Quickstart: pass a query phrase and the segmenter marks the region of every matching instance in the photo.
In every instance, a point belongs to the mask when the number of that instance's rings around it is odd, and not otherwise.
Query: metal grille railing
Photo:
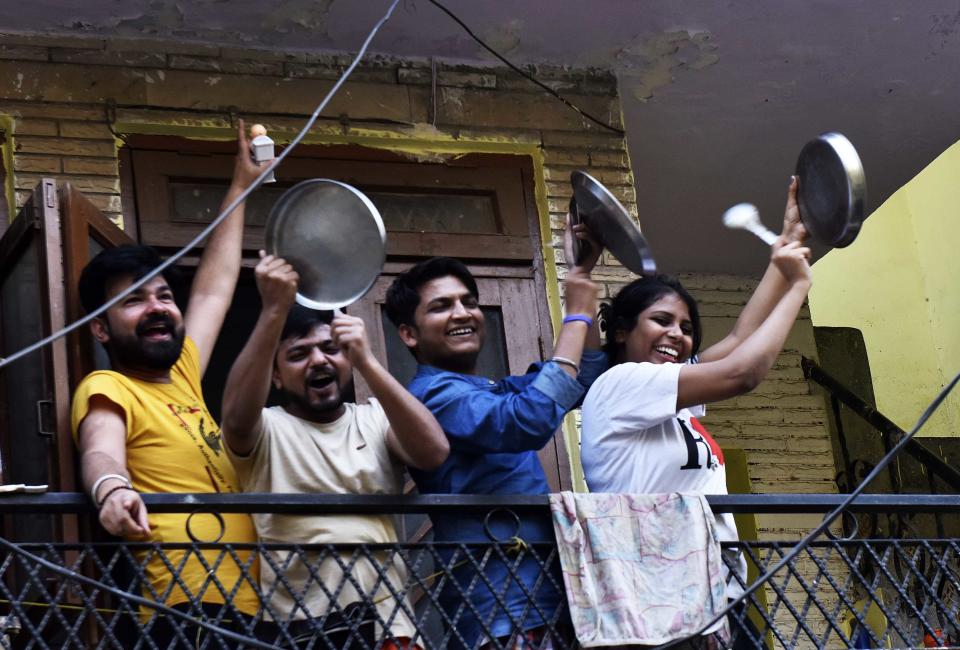
[[[0,646],[19,648],[404,648],[405,638],[424,649],[469,647],[488,642],[490,648],[506,648],[532,617],[546,632],[528,647],[577,648],[564,607],[553,607],[540,596],[564,592],[557,551],[553,544],[527,544],[514,539],[479,543],[416,542],[383,545],[189,544],[17,542],[0,550]],[[747,601],[747,607],[732,616],[736,647],[775,648],[892,648],[957,645],[960,600],[960,543],[955,539],[841,539],[828,537],[814,542]],[[349,497],[290,495],[145,495],[152,512],[202,510],[331,514],[350,512],[426,513],[438,517],[449,511],[485,513],[505,509],[521,514],[546,512],[546,497]],[[836,495],[734,495],[709,498],[715,511],[800,513],[824,512],[841,499]],[[960,508],[960,496],[869,495],[854,505],[860,516],[909,510],[955,517]],[[59,512],[89,513],[82,495],[51,495],[0,499],[10,538],[18,518]],[[797,541],[744,541],[734,545],[759,574],[784,556]],[[509,624],[506,634],[474,605],[478,591]],[[150,582],[148,568],[159,563],[171,576],[162,589]],[[509,583],[521,583],[525,601],[517,606],[503,601]],[[464,638],[465,620],[474,619],[482,631],[478,641]],[[137,601],[135,595],[172,605],[175,611],[158,611]],[[506,568],[506,579],[497,583],[488,579],[494,563]],[[266,570],[278,577],[272,586],[262,588],[258,576]],[[183,575],[192,562],[203,568],[200,581]],[[521,566],[533,566],[536,570],[521,580]]]
[[[755,645],[766,644],[784,648],[915,648],[936,640],[935,646],[958,645],[957,630],[960,584],[960,548],[955,540],[829,540],[810,545],[766,586],[767,607],[754,599],[751,603],[751,614],[758,623],[750,633]],[[739,545],[751,563],[763,570],[784,556],[793,544],[778,542],[748,542]]]

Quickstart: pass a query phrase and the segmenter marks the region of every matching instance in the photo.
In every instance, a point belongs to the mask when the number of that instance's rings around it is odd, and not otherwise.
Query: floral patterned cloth
[[[552,514],[571,617],[578,641],[584,647],[628,644],[657,645],[695,633],[726,606],[721,554],[715,528],[715,519],[704,496],[674,493],[650,495],[609,494],[578,494],[564,492],[550,495]],[[706,631],[728,637],[727,622],[725,618]]]

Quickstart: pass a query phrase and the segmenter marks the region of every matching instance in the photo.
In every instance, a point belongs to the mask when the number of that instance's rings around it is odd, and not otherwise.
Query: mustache
[[[162,325],[172,333],[176,333],[176,325],[173,319],[167,314],[152,314],[143,319],[136,327],[136,333],[139,337],[145,335],[147,329],[155,326]]]

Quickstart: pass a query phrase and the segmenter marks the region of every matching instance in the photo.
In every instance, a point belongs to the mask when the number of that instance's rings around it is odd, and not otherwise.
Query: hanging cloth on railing
[[[727,605],[720,547],[716,534],[714,517],[703,495],[662,494],[658,495],[578,494],[565,492],[549,495],[562,570],[573,625],[580,645],[586,648],[622,644],[657,645],[694,633]],[[706,632],[730,637],[725,618]]]

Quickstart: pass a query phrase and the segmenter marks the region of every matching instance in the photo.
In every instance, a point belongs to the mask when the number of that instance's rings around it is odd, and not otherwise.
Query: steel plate
[[[839,133],[832,132],[823,134],[805,145],[798,158],[796,172],[799,179],[798,200],[801,218],[807,230],[813,238],[827,245],[837,248],[845,247],[853,242],[860,230],[864,217],[866,187],[863,167],[856,150],[847,138]]]
[[[350,185],[329,179],[311,179],[297,184],[286,192],[274,206],[267,220],[265,237],[267,252],[286,259],[298,273],[300,278],[297,302],[311,309],[330,310],[347,306],[362,297],[374,283],[381,271],[385,260],[386,233],[380,214],[368,197]]]
[[[601,183],[583,171],[574,171],[571,175],[571,182],[574,192],[571,202],[571,216],[574,223],[582,222],[587,224],[604,246],[628,269],[636,274],[646,276],[656,275],[657,267],[651,250],[645,239],[625,208]],[[574,244],[575,257],[579,260],[587,253],[576,238]]]

